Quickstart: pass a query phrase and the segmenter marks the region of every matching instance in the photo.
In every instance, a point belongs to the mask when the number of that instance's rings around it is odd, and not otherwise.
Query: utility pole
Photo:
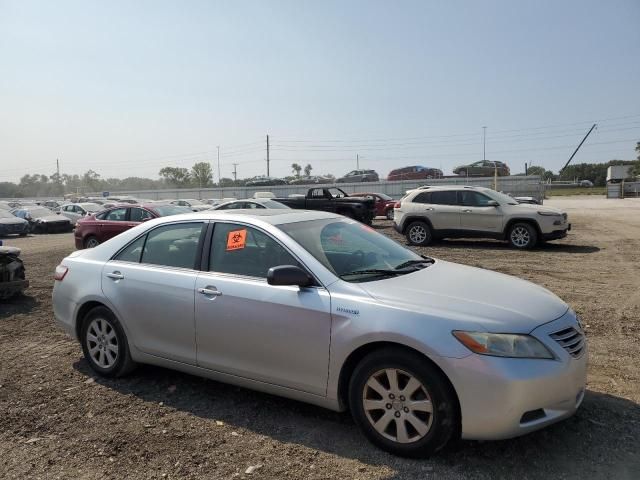
[[[359,169],[359,154],[356,154],[357,166],[358,171]]]
[[[529,175],[528,174],[528,166],[526,162],[525,163],[525,176]]]
[[[487,160],[486,159],[486,131],[487,127],[485,126],[483,126],[483,161]]]
[[[587,138],[596,127],[598,125],[594,123],[587,133],[568,160],[564,166],[560,169],[559,174],[562,174],[562,172],[569,164],[583,144]]]
[[[234,183],[236,182],[237,178],[237,167],[238,163],[233,163],[234,168],[233,171]]]
[[[221,183],[221,179],[220,160],[220,147],[218,144],[217,149],[217,160],[218,178],[218,185],[219,187]]]
[[[266,151],[267,157],[266,155],[267,169],[267,177],[269,177],[270,173],[269,169],[270,155],[269,136],[270,135],[266,135]]]

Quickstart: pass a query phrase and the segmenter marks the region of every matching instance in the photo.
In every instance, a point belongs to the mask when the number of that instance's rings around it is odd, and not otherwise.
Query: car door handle
[[[423,210],[427,211],[431,211],[435,210],[431,207],[428,207]]]
[[[474,211],[470,209],[463,209],[462,212],[465,213],[471,213]]]
[[[112,279],[115,280],[119,280],[124,279],[124,275],[121,272],[117,271],[113,271],[115,272],[107,273],[106,275],[107,277]]]
[[[216,289],[217,288],[212,286],[208,286],[206,287],[197,289],[198,293],[205,295],[212,296],[221,296],[222,294],[223,293]]]

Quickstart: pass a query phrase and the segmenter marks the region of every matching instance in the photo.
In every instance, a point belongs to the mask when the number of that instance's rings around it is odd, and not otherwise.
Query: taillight
[[[54,280],[57,281],[62,281],[65,277],[68,271],[68,267],[61,264],[56,267],[54,275]]]
[[[401,202],[395,202],[394,207],[394,209],[398,209],[401,208]]]

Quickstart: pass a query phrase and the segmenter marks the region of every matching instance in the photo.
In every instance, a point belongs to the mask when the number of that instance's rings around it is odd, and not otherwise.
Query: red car
[[[383,193],[353,193],[348,196],[355,197],[367,197],[375,199],[375,216],[384,216],[388,219],[392,221],[394,213],[394,207],[395,201],[389,196]]]
[[[418,166],[410,166],[392,170],[388,175],[387,180],[390,181],[405,180],[428,179],[435,179],[443,177],[443,172],[439,169],[430,167]]]
[[[159,217],[184,213],[192,213],[190,208],[168,204],[141,204],[135,205],[123,204],[107,209],[95,214],[82,218],[77,222],[74,234],[75,238],[75,245],[77,249],[92,248],[125,231],[145,221]]]

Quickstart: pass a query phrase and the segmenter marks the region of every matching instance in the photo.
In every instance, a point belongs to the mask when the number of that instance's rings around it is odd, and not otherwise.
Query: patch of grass
[[[606,195],[606,187],[577,187],[575,188],[567,188],[551,189],[547,188],[545,192],[546,197],[560,196],[585,195]]]

